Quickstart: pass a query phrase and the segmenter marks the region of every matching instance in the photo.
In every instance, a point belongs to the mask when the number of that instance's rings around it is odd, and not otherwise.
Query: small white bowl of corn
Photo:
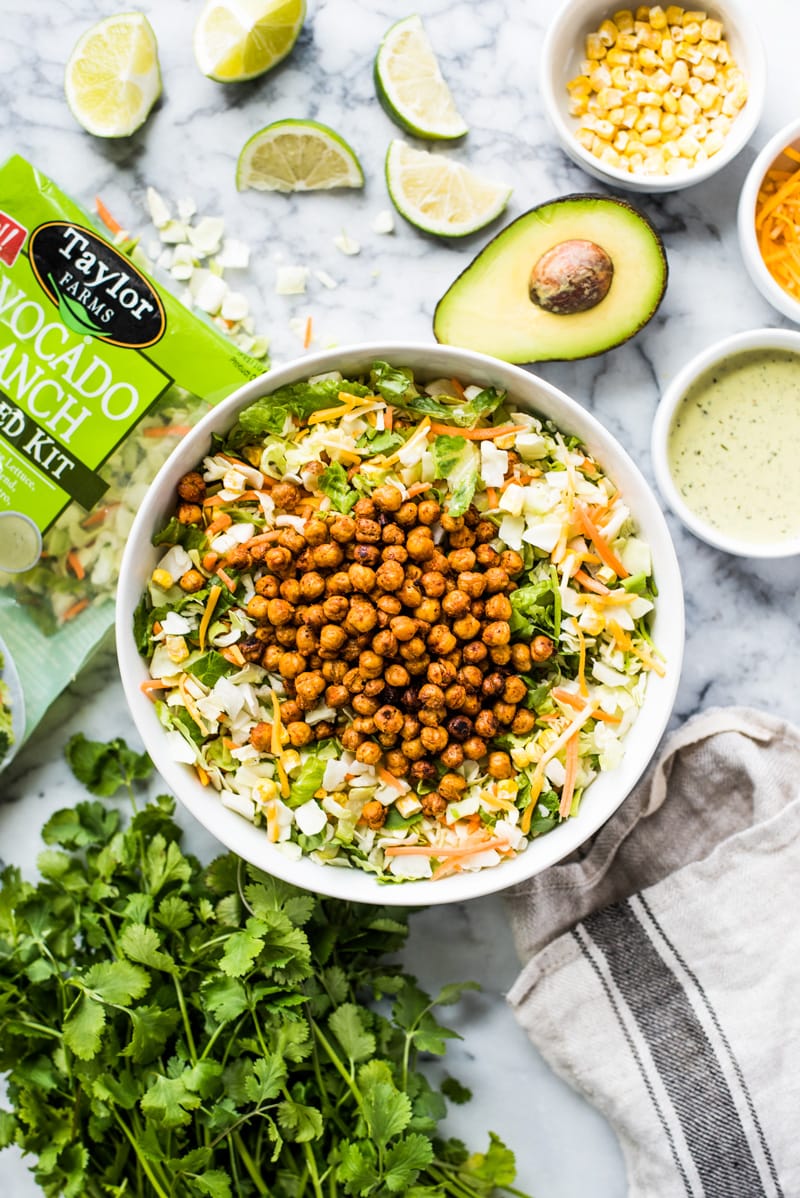
[[[670,192],[703,181],[729,163],[748,141],[761,117],[765,92],[765,59],[755,17],[727,2],[696,10],[673,5],[615,9],[605,0],[567,0],[550,25],[543,44],[540,78],[545,108],[561,145],[570,158],[604,183],[634,191]]]

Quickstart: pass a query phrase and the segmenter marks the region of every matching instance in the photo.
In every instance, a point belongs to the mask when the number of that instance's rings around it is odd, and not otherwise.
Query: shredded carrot
[[[484,428],[472,429],[431,422],[429,431],[441,435],[461,436],[469,440],[479,440],[494,439],[520,432],[526,431],[526,427],[513,424],[509,424],[492,428]]]
[[[280,537],[282,529],[273,529],[265,533],[258,534],[244,542],[243,547],[248,548],[266,543],[272,543]]]
[[[608,626],[619,648],[625,651],[630,652],[640,660],[645,666],[661,677],[665,676],[666,671],[662,663],[655,658],[645,649],[635,644],[630,636],[615,621],[609,621]]]
[[[163,627],[160,621],[156,620],[152,626],[152,630],[155,635],[157,635],[161,633]]]
[[[235,644],[221,649],[221,654],[229,663],[240,667],[244,667],[246,663],[240,649]]]
[[[203,507],[216,506],[223,504],[227,501],[220,495],[215,493],[215,494],[208,496],[203,499]]]
[[[140,685],[140,690],[145,694],[152,698],[152,692],[164,689],[170,689],[173,684],[162,679],[154,679],[150,678],[143,681]]]
[[[289,796],[291,788],[286,770],[283,761],[283,754],[282,739],[283,727],[278,696],[273,689],[272,693],[273,715],[273,721],[271,737],[271,751],[275,760],[280,783],[281,794],[284,799]]]
[[[755,226],[761,252],[768,270],[779,285],[796,298],[800,298],[800,221],[797,216],[800,203],[800,169],[790,172],[773,167],[766,172],[756,203]],[[781,152],[793,161],[800,163],[800,155],[789,145]]]
[[[185,425],[167,425],[163,426],[154,426],[143,429],[143,436],[150,438],[159,438],[171,436],[181,437],[187,434],[191,431],[191,426]]]
[[[123,231],[122,227],[111,214],[100,198],[96,196],[95,201],[96,210],[99,217],[102,222],[109,230],[112,234],[116,235]]]
[[[487,487],[486,489],[487,499],[491,510],[497,508],[499,500],[496,488],[492,487]]]
[[[73,619],[83,611],[89,604],[89,599],[85,597],[72,604],[62,615],[61,622],[65,623]]]
[[[407,494],[407,498],[410,499],[430,489],[432,484],[427,482],[419,482],[408,488]]]
[[[209,776],[203,767],[196,763],[195,766],[195,770],[199,780],[204,787],[209,785]]]
[[[452,378],[450,381],[460,400],[464,400],[466,397],[464,388],[458,379]]]
[[[219,561],[219,555],[213,551],[209,551],[202,557],[202,567],[209,574],[213,572]]]
[[[596,705],[592,703],[587,703],[582,711],[578,712],[575,717],[565,730],[558,735],[556,739],[542,755],[536,766],[531,779],[529,804],[523,812],[519,824],[519,828],[526,836],[530,829],[531,822],[545,778],[545,767],[565,746],[572,736],[576,734],[590,718],[594,716],[596,709]]]
[[[591,591],[598,595],[608,595],[611,593],[609,588],[582,569],[577,569],[572,576],[581,583],[585,590]]]
[[[186,677],[185,675],[180,679],[179,688],[186,710],[204,737],[208,735],[208,729],[205,724],[194,700],[186,688]]]
[[[584,503],[579,502],[575,504],[575,513],[582,531],[587,538],[593,543],[597,553],[603,562],[620,578],[628,577],[628,572],[594,522]]]
[[[565,761],[565,775],[559,807],[559,814],[562,819],[568,816],[571,808],[575,785],[579,755],[579,738],[577,730],[567,743]]]
[[[304,349],[308,349],[310,347],[312,339],[313,322],[311,315],[306,320],[303,344]]]
[[[103,524],[110,513],[121,505],[118,503],[115,503],[101,507],[95,510],[81,522],[81,526],[85,529],[89,529]]]
[[[461,858],[492,849],[497,849],[504,852],[508,851],[510,847],[507,841],[497,837],[482,842],[461,846],[406,845],[390,845],[384,848],[384,855],[388,857],[411,855],[417,854],[436,858],[455,857]]]
[[[552,697],[568,706],[578,710],[583,710],[586,706],[586,702],[584,698],[562,688],[554,688],[551,693]],[[594,713],[593,718],[599,721],[616,724],[620,723],[622,717],[611,715],[598,708]]]
[[[215,584],[210,587],[209,593],[205,609],[199,627],[199,646],[202,651],[205,647],[205,641],[207,633],[213,613],[223,589]]]
[[[232,525],[232,517],[226,512],[219,512],[206,528],[206,536],[212,536],[218,532],[222,532]]]
[[[388,786],[402,792],[404,788],[401,782],[385,768],[381,767],[378,770],[378,774],[382,781]]]
[[[234,593],[236,584],[225,571],[222,567],[218,567],[215,573],[220,579],[231,593]]]
[[[384,430],[390,432],[393,430],[394,408],[387,403],[384,414]]]
[[[77,550],[72,550],[67,554],[66,563],[72,570],[78,580],[83,580],[85,577],[85,570],[81,562]]]

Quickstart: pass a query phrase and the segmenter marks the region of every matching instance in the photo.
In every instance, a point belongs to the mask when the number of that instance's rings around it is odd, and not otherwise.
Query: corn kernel
[[[666,173],[670,175],[675,175],[684,173],[688,164],[683,158],[679,157],[669,158],[666,162]]]
[[[686,10],[683,14],[682,22],[684,26],[695,23],[700,24],[707,19],[707,13],[702,10]]]
[[[685,61],[678,59],[674,64],[670,73],[674,85],[682,89],[688,83],[689,77],[689,70]]]
[[[586,38],[586,57],[590,60],[600,60],[605,57],[606,49],[598,35],[594,33],[589,33]]]
[[[624,110],[621,106],[613,109],[609,110],[607,119],[616,127],[621,126],[623,117]]]
[[[632,10],[619,10],[613,14],[613,20],[620,33],[627,33],[633,31],[634,20]]]
[[[631,65],[632,58],[632,54],[619,49],[616,47],[609,51],[605,60],[608,65],[613,68],[625,68]]]
[[[663,95],[662,100],[662,106],[666,113],[673,114],[678,111],[678,99],[674,96],[670,90]]]
[[[190,652],[188,648],[184,637],[179,635],[168,635],[165,639],[165,644],[167,655],[173,663],[178,664],[184,661],[190,656]]]
[[[725,41],[721,41],[718,45],[717,50],[716,61],[721,65],[727,64],[731,61],[729,49]]]
[[[666,28],[668,22],[664,10],[659,6],[650,7],[649,14],[649,21],[652,27],[657,30],[662,30]]]
[[[616,66],[611,69],[612,86],[624,93],[627,89],[628,82],[627,78],[627,74],[623,66]]]
[[[702,39],[698,44],[698,48],[704,57],[716,62],[718,51],[718,44]]]
[[[648,6],[639,6],[635,11],[635,20],[641,22],[646,22],[649,18],[650,10]]]
[[[719,90],[714,84],[706,83],[697,94],[696,99],[701,109],[706,109],[710,107],[714,100],[719,94]]]
[[[607,47],[612,47],[616,42],[619,31],[613,21],[607,19],[602,22],[598,30],[598,35],[602,43]]]
[[[663,99],[663,94],[667,91],[671,84],[671,80],[670,76],[663,68],[659,68],[650,78],[650,87],[651,91],[657,93]]]
[[[619,130],[619,131],[614,139],[613,144],[614,148],[619,152],[625,151],[630,141],[630,134],[625,130]]]
[[[568,111],[570,115],[576,117],[584,115],[588,110],[588,99],[585,97],[572,97],[569,102]]]
[[[659,51],[662,41],[662,35],[658,30],[646,29],[638,34],[638,40],[640,48],[646,48],[653,51]]]
[[[635,104],[629,104],[624,107],[623,125],[627,128],[633,128],[639,115],[639,111]]]
[[[706,138],[704,143],[707,154],[710,156],[716,153],[721,149],[725,139],[725,135],[717,131],[711,131]]]
[[[674,5],[669,5],[666,10],[665,13],[666,20],[668,25],[681,25],[682,23],[683,10],[679,7]]]
[[[638,47],[638,41],[636,37],[633,33],[620,33],[616,42],[615,49],[630,52],[636,51]]]
[[[680,151],[674,139],[663,142],[662,149],[665,159],[676,158],[680,158]]]
[[[702,88],[703,84],[702,80],[693,75],[689,79],[687,86],[687,90],[690,95],[696,96]]]
[[[595,134],[604,140],[611,140],[616,132],[614,125],[608,119],[598,119],[595,125]]]
[[[598,157],[601,155],[603,150],[608,143],[596,134],[593,137],[591,149],[592,154]]]
[[[688,130],[679,138],[677,143],[682,155],[695,159],[700,151],[701,147],[700,144],[692,134]]]
[[[591,151],[594,138],[593,132],[584,125],[579,127],[575,134],[576,139],[580,145],[587,150]]]
[[[688,116],[693,119],[699,114],[699,105],[693,97],[688,95],[683,95],[678,102],[678,108],[681,114]]]
[[[705,82],[709,82],[715,79],[716,75],[716,69],[715,64],[705,57],[701,62],[693,68],[692,74]]]
[[[659,144],[661,140],[661,133],[659,129],[655,128],[649,128],[642,131],[641,136],[641,141],[646,145],[651,146]]]
[[[655,175],[662,174],[664,171],[665,163],[663,155],[659,150],[655,149],[650,152],[645,156],[644,167],[644,172],[648,174]]]
[[[674,114],[666,112],[661,116],[660,127],[662,135],[667,135],[675,131],[677,127],[677,122]]]
[[[660,49],[660,54],[665,65],[671,65],[675,60],[675,45],[671,38],[663,38]]]
[[[669,34],[670,38],[676,46],[683,42],[683,29],[681,25],[669,26]]]
[[[590,78],[592,86],[597,92],[611,85],[611,77],[610,70],[602,63],[596,65],[590,74]]]
[[[635,152],[630,154],[629,159],[629,168],[631,172],[636,173],[641,171],[644,161],[644,157],[642,152]]]
[[[676,57],[692,64],[697,65],[702,59],[702,55],[696,47],[683,42],[680,47],[676,50]]]
[[[584,76],[577,76],[568,82],[566,86],[568,91],[571,95],[581,97],[589,95],[592,90],[590,80]]]
[[[620,167],[620,159],[617,153],[609,143],[600,154],[600,160],[608,165],[616,167]]]
[[[598,92],[597,99],[600,105],[607,110],[617,107],[621,104],[623,96],[623,92],[612,87],[605,87]]]
[[[722,25],[719,21],[712,19],[707,19],[702,22],[701,27],[702,37],[708,41],[717,42],[721,41],[722,31]]]
[[[684,23],[683,31],[684,33],[684,43],[694,44],[699,42],[701,38],[701,27],[696,21],[688,24]]]
[[[163,590],[168,590],[173,584],[173,578],[167,570],[160,568],[156,568],[151,575],[151,582]]]

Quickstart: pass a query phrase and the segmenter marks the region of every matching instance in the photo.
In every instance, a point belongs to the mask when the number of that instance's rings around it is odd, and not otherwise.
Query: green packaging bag
[[[219,400],[266,368],[263,363],[248,357],[135,266],[128,255],[99,234],[85,213],[46,177],[18,155],[0,167],[0,654],[19,677],[25,708],[24,732],[16,737],[18,748],[112,623],[119,558],[136,511],[153,476],[184,433]]]

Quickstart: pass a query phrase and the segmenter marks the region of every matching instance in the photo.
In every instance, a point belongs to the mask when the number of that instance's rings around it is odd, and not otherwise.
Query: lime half
[[[502,213],[512,192],[507,185],[479,177],[461,164],[444,155],[414,149],[399,139],[391,142],[387,153],[385,166],[387,185],[390,196],[399,213],[414,226],[425,232],[440,236],[459,237],[479,230]]]
[[[305,18],[305,0],[207,0],[195,27],[193,43],[196,61],[203,74],[219,82],[240,82],[255,78],[273,67],[289,54],[298,38]]]
[[[272,191],[291,192],[343,188],[359,188],[363,186],[364,176],[356,154],[341,136],[325,125],[311,121],[288,119],[270,124],[249,139],[240,154],[237,165],[236,184],[239,191],[249,188]]]
[[[391,118],[410,133],[423,139],[440,140],[461,138],[469,130],[456,107],[450,90],[443,76],[420,17],[413,14],[391,26],[383,38],[375,59],[374,76],[378,97]]]
[[[140,12],[127,12],[108,17],[94,25],[82,35],[69,57],[65,72],[65,90],[67,102],[75,118],[88,132],[101,137],[127,137],[143,124],[162,91],[156,39],[150,24]]]

